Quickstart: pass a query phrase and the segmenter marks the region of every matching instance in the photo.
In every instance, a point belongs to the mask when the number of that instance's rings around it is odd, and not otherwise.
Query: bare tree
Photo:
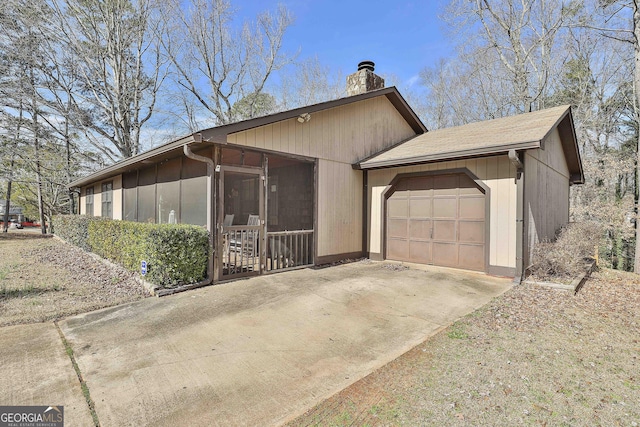
[[[283,73],[280,77],[280,83],[278,87],[279,103],[279,109],[286,110],[340,98],[345,96],[345,79],[342,73],[338,71],[333,71],[327,66],[321,64],[318,58],[314,56],[292,64],[288,68],[288,72]]]
[[[255,107],[271,76],[291,61],[290,57],[282,52],[282,43],[286,30],[294,21],[285,6],[279,6],[275,14],[265,12],[258,15],[254,24],[247,23],[238,31],[234,30],[232,23],[235,15],[230,3],[224,0],[193,0],[189,3],[172,0],[167,14],[171,19],[161,40],[165,55],[172,64],[173,78],[179,88],[190,126],[198,127],[201,121],[198,117],[202,108],[218,125],[237,121],[233,105],[242,99],[247,100],[248,115],[253,117]],[[192,108],[192,100],[199,105],[200,109]]]
[[[159,89],[164,77],[162,61],[155,37],[160,31],[161,21],[158,17],[158,4],[153,0],[51,0],[54,10],[53,25],[58,26],[59,38],[64,48],[73,55],[77,74],[82,84],[82,90],[74,93],[75,103],[79,108],[79,121],[86,131],[87,138],[111,161],[137,154],[141,151],[141,129],[152,117]]]
[[[638,219],[639,208],[640,174],[640,49],[640,6],[637,0],[600,0],[589,3],[591,13],[582,25],[594,31],[603,36],[631,46],[633,50],[627,61],[633,64],[633,71],[631,104],[633,108],[632,116],[634,133],[635,167],[635,189],[634,194],[635,230],[635,248],[634,271],[640,275],[640,225]]]
[[[483,68],[492,73],[498,68],[502,71],[497,77],[506,77],[511,88],[509,102],[516,112],[527,112],[544,107],[544,101],[549,93],[550,80],[557,71],[557,62],[554,56],[554,51],[557,47],[557,40],[569,19],[574,18],[579,10],[579,2],[573,1],[539,0],[503,0],[499,1],[479,0],[470,1],[454,0],[447,9],[447,18],[454,28],[466,37],[466,41],[461,47],[462,52],[473,51],[472,61],[467,61],[468,65],[480,60],[473,73],[483,73]],[[487,67],[487,60],[494,60],[498,62],[499,67],[494,64]]]

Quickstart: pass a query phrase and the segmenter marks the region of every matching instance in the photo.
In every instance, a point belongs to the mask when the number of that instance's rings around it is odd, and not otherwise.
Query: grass
[[[95,403],[91,397],[89,389],[83,377],[74,355],[73,350],[56,321],[54,322],[66,352],[70,360],[74,370],[80,383],[82,392],[92,417],[95,427],[100,427],[100,424],[97,413],[95,410]]]
[[[395,360],[313,408],[288,426],[306,426],[310,417],[321,413],[324,419],[332,419],[332,408],[340,408],[342,418],[352,420],[339,425],[418,425],[477,426],[550,425],[640,425],[640,379],[637,362],[640,352],[640,276],[603,269],[594,275],[577,295],[556,290],[526,285],[515,287],[478,311],[467,316]],[[352,407],[344,407],[344,401],[354,402]]]
[[[465,332],[465,328],[463,324],[459,322],[457,322],[449,328],[448,329],[447,336],[452,339],[462,340],[468,338],[468,334]]]

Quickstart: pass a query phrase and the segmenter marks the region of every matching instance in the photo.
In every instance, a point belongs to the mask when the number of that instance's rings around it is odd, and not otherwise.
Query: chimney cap
[[[375,64],[373,61],[365,60],[366,61],[361,61],[358,65],[358,71],[363,70],[368,70],[372,72],[374,71],[374,68]]]

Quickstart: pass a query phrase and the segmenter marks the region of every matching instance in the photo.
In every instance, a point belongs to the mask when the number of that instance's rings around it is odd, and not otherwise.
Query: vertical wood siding
[[[385,96],[370,99],[314,113],[308,122],[300,123],[295,118],[228,135],[228,143],[294,154],[304,156],[352,164],[416,134]]]
[[[352,168],[350,164],[325,160],[319,160],[318,165],[317,199],[318,207],[317,221],[318,257],[362,251],[362,199],[363,173]]]
[[[385,96],[370,99],[314,113],[308,122],[300,123],[295,118],[228,135],[228,143],[254,148],[271,150],[314,158],[318,158],[317,197],[317,256],[321,257],[362,251],[362,198],[363,172],[352,169],[352,164],[416,134]]]
[[[544,149],[528,150],[525,155],[525,239],[524,264],[526,268],[533,261],[529,255],[535,244],[546,239],[553,240],[558,229],[565,225],[569,219],[569,173],[557,130],[554,130],[544,141]]]
[[[101,183],[111,181],[113,182],[112,203],[112,207],[113,219],[122,219],[123,208],[122,199],[123,195],[122,190],[122,175],[116,175],[116,176],[103,180],[91,185],[81,188],[81,195],[79,200],[80,214],[86,215],[86,188],[94,188],[93,207],[94,211],[93,216],[101,216],[102,204],[101,190],[102,190]]]
[[[369,192],[368,199],[370,217],[368,222],[369,244],[368,251],[373,254],[381,254],[384,242],[383,237],[383,207],[381,197],[383,191],[396,175],[406,173],[462,168],[467,168],[490,188],[490,213],[489,260],[490,265],[511,268],[515,268],[516,262],[516,211],[517,187],[514,180],[516,171],[506,155],[457,161],[442,162],[422,165],[375,170],[369,171]]]

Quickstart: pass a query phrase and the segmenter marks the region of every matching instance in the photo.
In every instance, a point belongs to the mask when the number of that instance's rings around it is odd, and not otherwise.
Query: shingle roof
[[[385,96],[392,104],[416,133],[422,133],[428,131],[424,125],[399,92],[395,87],[388,87],[360,94],[320,103],[278,113],[199,131],[132,157],[123,160],[90,175],[76,180],[67,185],[71,188],[78,187],[122,173],[135,167],[142,162],[153,162],[171,155],[180,155],[185,144],[194,144],[194,148],[213,143],[226,144],[228,134],[261,126],[296,117],[303,113],[311,113],[337,107],[380,96]]]
[[[560,106],[539,111],[436,130],[419,135],[388,150],[361,161],[357,166],[364,169],[387,167],[477,156],[504,153],[511,149],[522,149],[537,148],[548,133],[562,122],[568,118],[567,126],[570,125],[571,135],[564,133],[565,139],[572,139],[562,143],[566,151],[574,145],[577,154],[577,148],[569,106]],[[579,162],[579,157],[568,155],[568,162]],[[581,165],[577,165],[581,175]]]

